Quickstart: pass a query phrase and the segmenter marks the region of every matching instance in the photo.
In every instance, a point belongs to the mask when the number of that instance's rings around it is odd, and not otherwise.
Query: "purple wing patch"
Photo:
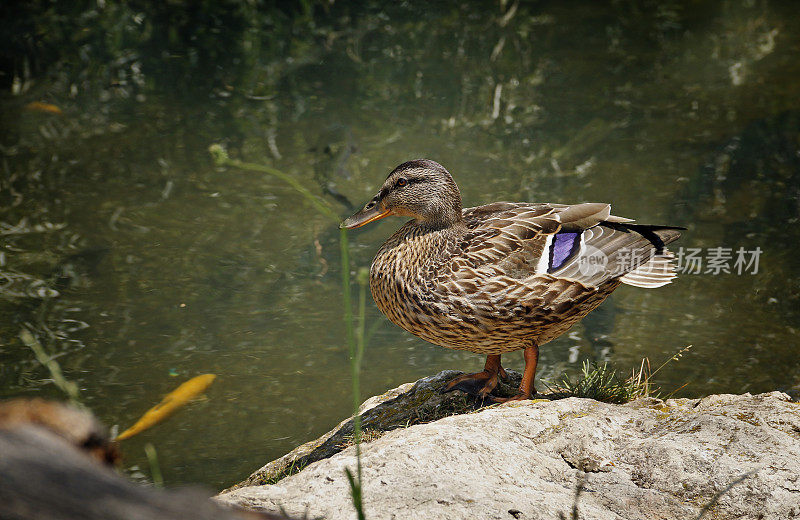
[[[554,236],[550,251],[550,259],[548,272],[552,272],[560,268],[573,253],[579,248],[580,240],[580,233],[574,232],[565,232],[563,233],[558,233]]]

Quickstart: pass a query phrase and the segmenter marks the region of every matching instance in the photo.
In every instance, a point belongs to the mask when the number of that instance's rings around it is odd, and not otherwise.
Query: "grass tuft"
[[[309,464],[306,462],[299,462],[293,461],[288,467],[277,473],[262,479],[260,485],[270,485],[275,484],[285,478],[298,473]]]
[[[623,404],[636,399],[650,397],[657,398],[661,397],[660,389],[652,383],[653,376],[669,363],[673,361],[677,362],[693,345],[688,345],[669,358],[655,370],[651,370],[649,358],[643,358],[638,370],[632,370],[631,376],[626,379],[621,379],[614,369],[610,368],[606,362],[601,365],[594,362],[584,361],[582,367],[582,372],[575,381],[564,375],[558,383],[553,387],[545,383],[551,392],[566,393],[574,397],[582,397],[615,404]],[[668,395],[668,397],[687,385],[685,384]]]
[[[649,390],[644,385],[637,383],[637,380],[630,378],[623,381],[618,377],[615,370],[608,367],[607,362],[601,365],[587,360],[583,362],[581,374],[573,381],[564,374],[555,389],[548,385],[548,389],[555,392],[563,392],[575,397],[589,398],[608,403],[623,404],[639,397],[644,397]],[[645,376],[644,381],[650,381]]]

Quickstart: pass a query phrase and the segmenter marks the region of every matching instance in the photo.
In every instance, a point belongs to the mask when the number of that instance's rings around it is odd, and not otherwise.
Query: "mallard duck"
[[[609,203],[564,204],[499,202],[463,209],[460,192],[450,173],[439,163],[424,159],[405,162],[391,172],[376,195],[359,211],[339,225],[351,230],[392,215],[410,218],[377,252],[370,269],[370,290],[379,309],[395,324],[432,344],[488,355],[482,372],[455,377],[446,387],[452,389],[466,382],[478,387],[477,395],[497,402],[530,398],[535,393],[534,380],[540,346],[561,335],[597,306],[621,284],[650,288],[666,285],[676,276],[671,256],[664,246],[680,237],[679,227],[632,224],[633,220],[612,215]],[[489,395],[506,374],[501,365],[501,354],[523,349],[525,368],[517,396],[503,399]]]

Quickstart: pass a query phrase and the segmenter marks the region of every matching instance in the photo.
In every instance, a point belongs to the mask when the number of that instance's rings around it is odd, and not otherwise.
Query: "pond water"
[[[623,286],[583,323],[541,349],[539,380],[578,373],[582,359],[607,361],[626,373],[647,357],[656,367],[689,344],[694,346],[655,377],[665,394],[696,396],[717,392],[800,391],[800,281],[800,198],[800,21],[791,2],[542,2],[524,5],[510,2],[458,5],[402,3],[388,9],[375,2],[258,10],[249,3],[212,6],[191,15],[173,3],[136,11],[132,6],[76,7],[17,8],[14,42],[3,54],[0,198],[0,396],[63,397],[18,334],[28,326],[80,389],[81,398],[105,423],[125,428],[182,381],[206,372],[219,376],[205,398],[123,445],[126,469],[148,473],[143,445],[155,444],[167,485],[201,482],[217,489],[239,481],[262,464],[323,433],[349,414],[352,401],[340,278],[338,230],[295,191],[274,177],[213,166],[207,147],[219,142],[236,158],[280,168],[326,200],[344,217],[368,200],[393,166],[415,157],[433,158],[452,171],[468,206],[494,201],[611,202],[616,213],[639,221],[689,227],[674,248],[703,262],[665,288],[650,291]],[[390,324],[367,300],[368,340],[361,377],[363,398],[444,369],[478,370],[484,358],[427,344]],[[387,219],[349,235],[353,268],[368,266],[376,249],[403,221]],[[510,354],[503,364],[521,370],[522,355]]]

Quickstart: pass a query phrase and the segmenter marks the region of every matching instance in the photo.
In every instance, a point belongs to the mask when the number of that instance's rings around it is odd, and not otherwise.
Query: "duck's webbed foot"
[[[509,376],[505,370],[502,366],[499,366],[498,375],[500,379],[501,380],[505,382],[509,380]]]
[[[483,371],[475,373],[462,375],[455,378],[448,383],[443,390],[444,393],[456,390],[460,390],[483,399],[485,399],[497,386],[500,378],[507,379],[508,377],[505,370],[500,366],[500,355],[488,355]]]
[[[485,371],[475,373],[462,375],[455,378],[448,383],[442,392],[445,393],[457,390],[483,398],[487,396],[497,387],[499,380],[499,375],[496,373],[492,374]]]
[[[511,401],[518,401],[522,400],[531,399],[533,394],[535,396],[535,389],[530,393],[526,394],[521,392],[511,397],[503,397],[491,396],[490,398],[492,402],[499,403],[503,403]]]

